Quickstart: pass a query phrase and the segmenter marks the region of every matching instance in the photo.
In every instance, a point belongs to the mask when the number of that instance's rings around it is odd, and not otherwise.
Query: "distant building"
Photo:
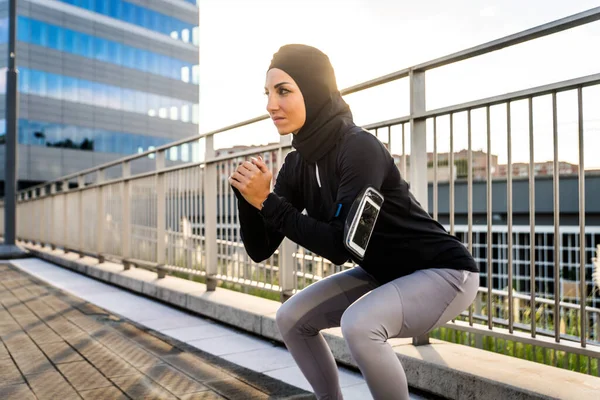
[[[547,161],[545,162],[539,162],[534,164],[534,172],[535,176],[554,176],[554,165],[553,161]],[[525,177],[529,176],[529,163],[512,163],[512,173],[513,177]],[[567,175],[578,174],[579,166],[575,164],[567,163],[569,162],[559,161],[559,175]],[[508,165],[503,164],[498,166],[498,170],[496,176],[506,177],[508,174]]]
[[[485,180],[487,176],[487,153],[480,150],[472,151],[473,180]],[[454,179],[468,178],[468,150],[462,150],[454,153]],[[446,181],[450,180],[450,172],[449,163],[450,153],[437,153],[437,175],[438,181]],[[428,182],[434,182],[434,156],[433,152],[427,152],[428,168]],[[491,159],[491,174],[496,177],[498,166],[498,156],[492,154]],[[405,156],[393,154],[393,158],[398,168],[402,171]],[[406,178],[410,177],[410,155],[406,155]]]

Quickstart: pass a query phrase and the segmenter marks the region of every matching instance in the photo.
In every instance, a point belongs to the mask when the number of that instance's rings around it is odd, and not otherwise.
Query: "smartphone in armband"
[[[363,259],[375,226],[379,213],[384,201],[383,195],[373,188],[368,186],[355,200],[350,212],[347,217],[345,227],[344,244],[347,249],[361,260]]]

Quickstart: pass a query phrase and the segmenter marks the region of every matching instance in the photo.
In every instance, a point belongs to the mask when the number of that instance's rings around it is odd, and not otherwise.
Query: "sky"
[[[303,43],[317,47],[328,55],[334,67],[340,89],[561,18],[599,6],[598,0],[506,0],[500,1],[456,0],[452,1],[432,0],[419,2],[399,0],[200,0],[200,133],[206,132],[265,114],[264,82],[266,70],[274,53],[284,44]],[[427,110],[593,74],[600,73],[600,21],[428,72],[426,78]],[[360,125],[408,115],[408,81],[405,79],[344,98],[352,108],[356,123]],[[568,92],[557,95],[558,109],[559,159],[575,163],[578,159],[576,92]],[[600,168],[600,158],[595,154],[600,147],[600,87],[584,88],[585,168]],[[549,161],[553,157],[551,98],[534,99],[535,161]],[[277,141],[279,137],[271,122],[265,121],[251,127],[220,134],[215,139],[215,147],[227,147],[235,144],[254,145]],[[513,162],[528,161],[529,154],[526,101],[511,106],[512,122]],[[499,163],[506,163],[506,114],[505,105],[491,108],[492,153],[499,155]],[[486,150],[485,111],[473,111],[473,148]],[[466,148],[466,114],[454,117],[454,149]],[[438,119],[438,152],[449,150],[449,122],[446,116]],[[401,153],[399,130],[393,130],[392,153]],[[428,151],[433,149],[431,122],[428,131]]]

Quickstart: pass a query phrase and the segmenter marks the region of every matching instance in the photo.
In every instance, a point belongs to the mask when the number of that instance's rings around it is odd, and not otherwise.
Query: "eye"
[[[282,87],[278,88],[278,94],[280,95],[284,95],[292,92],[289,92],[291,91],[285,88]]]

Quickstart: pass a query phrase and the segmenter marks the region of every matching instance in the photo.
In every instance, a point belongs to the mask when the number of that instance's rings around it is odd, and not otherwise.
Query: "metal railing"
[[[463,119],[468,151],[468,225],[456,227],[454,178],[450,178],[450,233],[460,235],[470,250],[485,249],[485,257],[477,257],[485,282],[475,303],[461,318],[446,325],[454,330],[511,341],[559,352],[587,357],[588,373],[599,366],[598,325],[600,309],[586,305],[589,292],[584,274],[591,266],[590,245],[585,243],[591,229],[586,226],[585,200],[583,91],[600,83],[600,73],[556,83],[434,110],[427,110],[425,102],[425,75],[427,71],[599,20],[600,7],[390,74],[343,90],[346,95],[407,78],[410,84],[410,115],[365,126],[391,149],[392,141],[400,140],[402,149],[400,171],[407,178],[417,199],[427,208],[428,135],[433,137],[434,199],[433,216],[437,217],[438,133],[442,124],[449,124],[449,176],[454,177],[454,138],[459,133],[455,121]],[[235,167],[249,156],[262,155],[276,176],[286,155],[291,149],[289,137],[283,137],[279,143],[230,154],[218,155],[214,145],[215,136],[246,128],[267,119],[265,115],[89,169],[20,192],[18,207],[18,238],[30,241],[134,263],[151,263],[173,272],[199,276],[206,280],[208,290],[214,290],[219,280],[251,289],[258,289],[287,297],[314,281],[353,265],[337,266],[286,239],[273,256],[261,263],[252,262],[244,250],[240,237],[236,202],[227,179]],[[493,255],[498,246],[492,212],[487,212],[487,224],[477,228],[473,222],[473,135],[485,135],[487,143],[486,175],[487,179],[486,201],[488,211],[492,209],[491,110],[501,109],[506,125],[508,171],[512,162],[512,109],[518,103],[527,107],[528,137],[530,150],[529,237],[534,239],[538,233],[535,221],[535,186],[534,155],[536,133],[534,127],[534,101],[549,97],[554,154],[554,170],[558,172],[557,94],[573,92],[577,99],[577,129],[572,139],[579,142],[579,224],[572,247],[576,272],[577,296],[566,301],[561,298],[561,231],[559,200],[560,175],[554,174],[554,225],[546,237],[553,240],[543,250],[553,256],[541,261],[537,239],[515,244],[520,237],[512,221],[512,175],[507,178],[507,222],[502,244],[504,258]],[[551,263],[553,285],[551,292],[538,293],[539,273],[534,266],[540,263]],[[516,278],[523,280],[523,273],[529,282],[529,293],[516,292],[511,283]],[[506,270],[506,288],[495,287],[488,275],[498,278]],[[519,247],[527,248],[527,260],[516,260],[514,250]],[[483,128],[474,127],[473,115],[483,115]],[[529,268],[515,275],[514,267],[525,262]],[[485,234],[485,240],[474,240],[474,234]]]

